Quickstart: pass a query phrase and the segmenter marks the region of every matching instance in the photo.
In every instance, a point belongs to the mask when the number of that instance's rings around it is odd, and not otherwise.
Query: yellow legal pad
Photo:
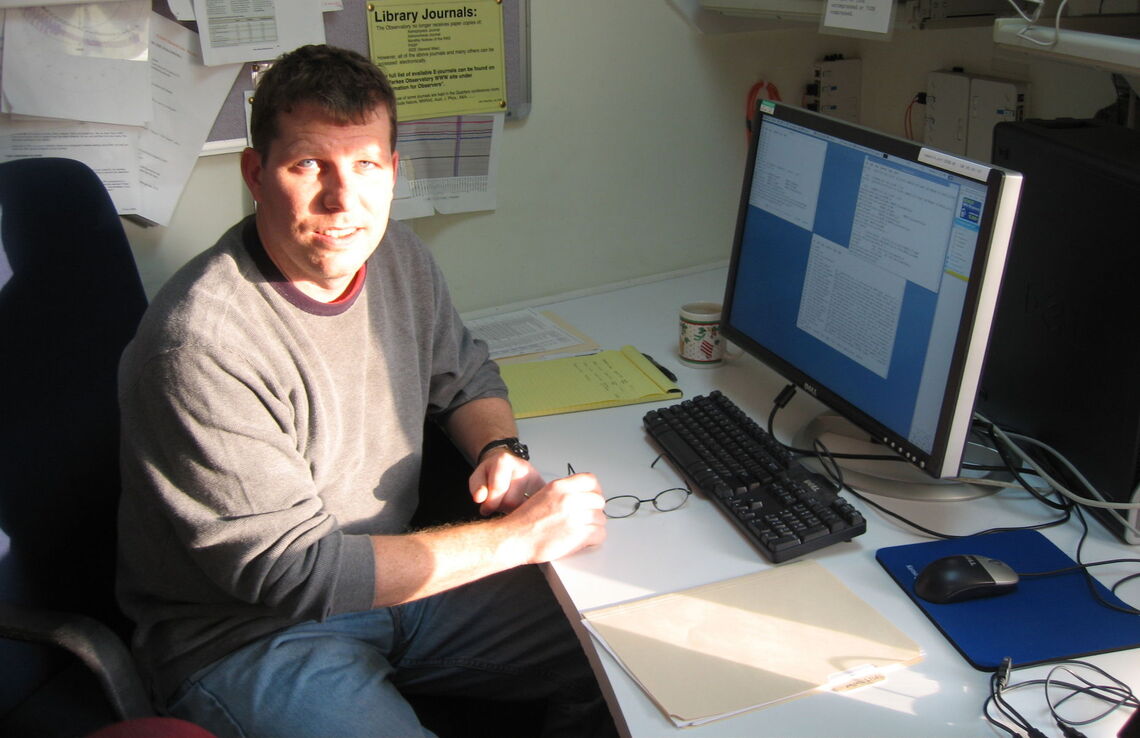
[[[508,388],[516,419],[678,398],[682,396],[682,390],[663,374],[633,346],[626,346],[619,350],[608,350],[588,355],[504,365],[499,368]]]

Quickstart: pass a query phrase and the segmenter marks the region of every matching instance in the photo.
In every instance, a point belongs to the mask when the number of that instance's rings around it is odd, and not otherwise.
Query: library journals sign
[[[415,2],[377,0],[367,4],[370,54],[373,62],[384,70],[396,93],[399,120],[408,121],[451,116],[505,111],[507,105],[502,0],[469,0],[465,2],[450,0],[422,0]]]

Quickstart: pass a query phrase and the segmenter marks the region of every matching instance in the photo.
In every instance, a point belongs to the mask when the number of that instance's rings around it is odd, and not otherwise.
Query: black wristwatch
[[[517,437],[510,437],[492,441],[482,448],[478,456],[476,462],[477,463],[491,450],[500,447],[505,447],[508,452],[515,456],[528,461],[530,457],[527,446],[521,443]]]

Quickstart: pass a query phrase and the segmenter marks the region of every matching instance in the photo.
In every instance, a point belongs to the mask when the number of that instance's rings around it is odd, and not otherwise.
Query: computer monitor
[[[1021,177],[1016,173],[940,152],[920,144],[785,104],[761,101],[755,118],[724,302],[723,334],[819,400],[844,421],[820,418],[799,433],[798,446],[819,435],[832,452],[850,452],[869,440],[876,454],[898,454],[910,464],[879,462],[846,465],[845,478],[867,492],[906,497],[960,498],[979,495],[977,487],[933,481],[958,476],[971,425],[974,403],[1017,206]]]

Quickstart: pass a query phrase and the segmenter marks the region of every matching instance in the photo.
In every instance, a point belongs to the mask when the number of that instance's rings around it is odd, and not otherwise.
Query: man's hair
[[[263,157],[267,156],[271,143],[279,136],[278,122],[280,114],[291,112],[300,104],[315,103],[340,124],[361,124],[380,106],[386,107],[391,127],[390,147],[395,151],[397,131],[395,94],[384,73],[363,55],[351,50],[325,45],[306,45],[280,56],[262,76],[256,88],[251,109],[251,146]]]

